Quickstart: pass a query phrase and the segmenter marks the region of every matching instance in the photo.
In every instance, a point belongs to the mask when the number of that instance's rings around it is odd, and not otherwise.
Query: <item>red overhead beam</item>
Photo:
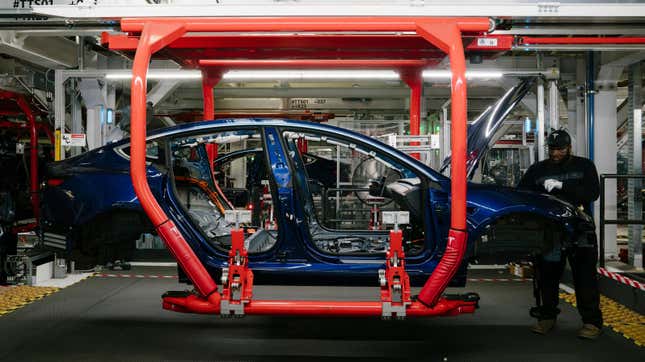
[[[455,24],[462,32],[483,33],[490,29],[491,25],[488,18],[460,18],[452,17],[440,18],[418,17],[313,17],[264,17],[260,18],[242,17],[237,18],[231,17],[173,18],[127,18],[121,19],[121,31],[132,33],[140,33],[144,31],[144,26],[152,21],[159,25],[174,25],[181,24],[186,32],[257,32],[261,31],[278,32],[296,31],[315,32],[338,32],[342,31],[365,32],[392,32],[405,31],[416,32],[418,24],[431,23],[448,27]]]
[[[206,48],[210,49],[237,48],[290,49],[298,48],[315,49],[359,49],[363,50],[384,49],[435,49],[432,45],[416,34],[412,35],[343,35],[317,34],[313,35],[291,34],[274,34],[270,35],[243,35],[235,36],[225,35],[203,36],[186,36],[169,45],[168,49],[193,49]],[[115,50],[135,50],[138,42],[138,36],[103,33],[102,42]]]
[[[436,49],[420,51],[408,50],[399,51],[393,50],[376,50],[372,51],[339,49],[339,50],[295,49],[234,49],[214,50],[210,49],[198,50],[178,50],[173,50],[164,51],[162,55],[176,60],[181,63],[197,66],[197,61],[201,59],[218,59],[222,60],[229,59],[267,60],[274,59],[300,59],[304,60],[313,58],[321,59],[423,59],[427,61],[429,66],[436,65],[445,58],[445,54]]]
[[[223,60],[205,59],[199,61],[198,64],[205,67],[215,67],[223,69],[268,69],[283,68],[298,69],[313,68],[317,69],[324,68],[381,68],[385,69],[413,67],[423,67],[427,66],[429,62],[425,60],[415,59],[375,59],[371,60],[367,59],[309,59],[265,60]]]

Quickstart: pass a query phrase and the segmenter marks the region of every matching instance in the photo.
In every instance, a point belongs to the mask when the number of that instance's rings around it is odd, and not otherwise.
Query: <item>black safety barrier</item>
[[[639,174],[600,174],[600,202],[599,229],[600,233],[599,240],[599,261],[600,267],[605,267],[605,237],[604,235],[605,225],[645,225],[645,220],[641,219],[605,219],[605,179],[637,179],[641,180],[645,179],[645,175]]]

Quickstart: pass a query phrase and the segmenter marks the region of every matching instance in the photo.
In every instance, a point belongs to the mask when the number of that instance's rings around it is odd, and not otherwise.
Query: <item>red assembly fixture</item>
[[[23,95],[18,93],[7,91],[0,91],[0,100],[5,100],[14,101],[21,112],[16,112],[9,110],[6,112],[0,110],[0,114],[7,115],[24,115],[28,121],[27,126],[29,130],[30,138],[30,197],[32,205],[34,217],[38,224],[40,207],[39,194],[38,158],[38,128],[42,128],[36,122],[35,116],[30,107],[27,101]],[[17,124],[10,122],[3,122],[2,127],[16,127]],[[47,133],[53,143],[50,130],[46,130]]]
[[[181,295],[169,294],[163,297],[164,308],[180,312],[207,313],[222,313],[222,305],[230,304],[230,299],[222,300],[216,284],[173,223],[162,210],[152,194],[146,178],[145,147],[146,126],[145,121],[146,74],[152,54],[181,39],[186,33],[213,32],[316,32],[320,31],[343,32],[414,32],[449,55],[452,73],[452,136],[451,225],[446,250],[439,264],[426,283],[416,301],[411,301],[404,311],[409,316],[453,315],[475,311],[476,300],[451,300],[440,297],[462,261],[466,246],[466,84],[465,72],[466,66],[461,32],[482,33],[489,30],[489,18],[371,17],[283,17],[268,18],[153,18],[121,19],[122,31],[139,35],[133,68],[131,104],[132,111],[131,134],[131,175],[135,191],[145,211],[181,267],[192,281],[199,295]],[[274,301],[250,300],[243,306],[245,314],[383,316],[384,302],[294,301]],[[193,41],[198,45],[198,37],[192,37]]]

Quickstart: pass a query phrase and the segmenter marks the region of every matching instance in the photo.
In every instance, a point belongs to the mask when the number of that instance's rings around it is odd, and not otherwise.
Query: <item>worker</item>
[[[545,335],[554,328],[559,311],[557,307],[559,298],[559,285],[566,261],[568,258],[573,276],[578,310],[582,318],[583,326],[578,332],[578,337],[585,339],[595,339],[601,334],[603,321],[599,303],[598,281],[596,266],[598,255],[595,226],[591,225],[587,231],[577,231],[573,238],[574,242],[564,240],[564,234],[553,230],[545,230],[546,239],[550,236],[554,240],[544,240],[551,243],[550,249],[537,257],[535,273],[539,281],[539,287],[536,293],[539,309],[534,313],[530,313],[539,320],[531,329],[535,333]],[[589,214],[591,203],[599,198],[599,181],[594,163],[588,159],[571,155],[571,138],[565,130],[556,130],[550,134],[547,141],[549,153],[549,158],[532,165],[526,172],[517,187],[548,193],[572,204],[582,212]]]

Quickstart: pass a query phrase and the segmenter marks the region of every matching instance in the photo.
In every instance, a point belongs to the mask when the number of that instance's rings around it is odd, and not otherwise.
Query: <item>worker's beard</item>
[[[549,159],[551,163],[557,164],[561,164],[566,162],[570,159],[571,155],[571,152],[569,151],[568,150],[565,154],[561,155],[556,155],[559,157],[555,157],[550,155]]]

